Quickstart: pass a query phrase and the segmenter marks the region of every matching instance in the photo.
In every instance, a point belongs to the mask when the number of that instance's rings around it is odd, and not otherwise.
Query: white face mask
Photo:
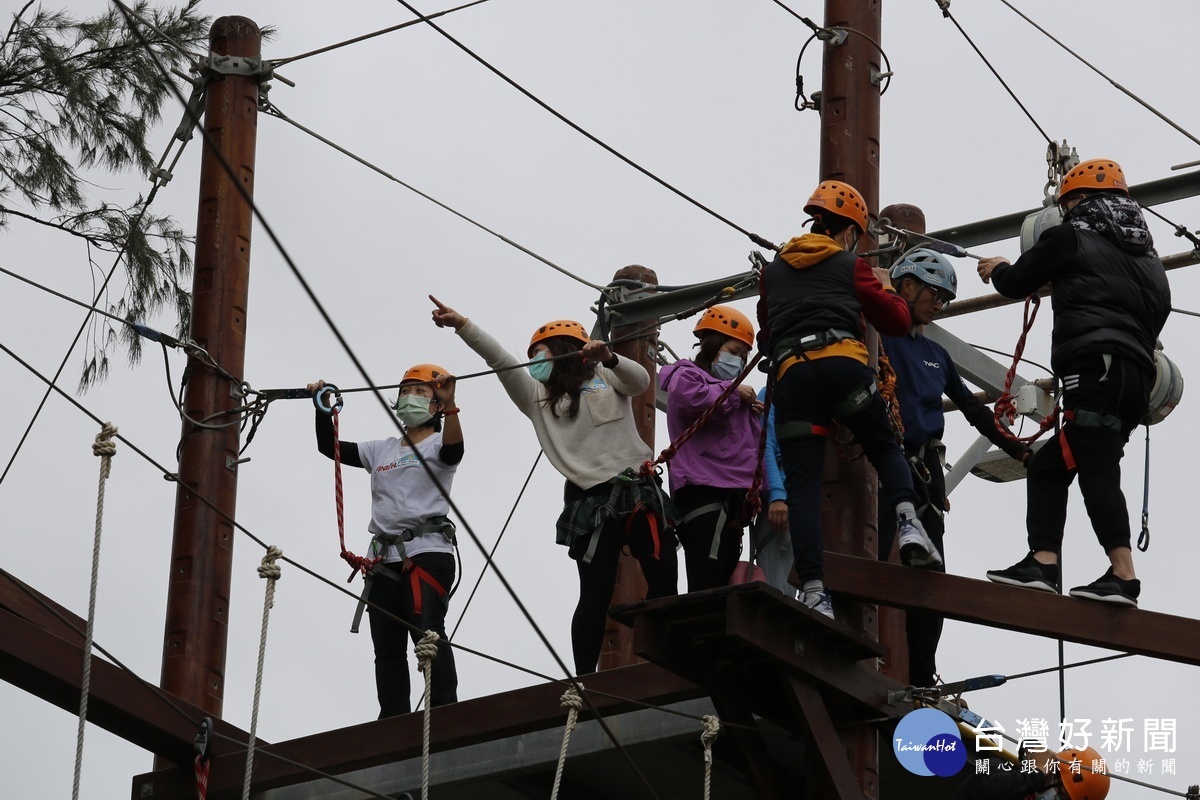
[[[413,394],[400,396],[393,408],[394,412],[399,420],[408,428],[421,426],[433,418],[429,408],[431,399]]]
[[[737,378],[746,365],[744,360],[726,351],[719,351],[712,365],[712,374],[719,379],[731,381]]]

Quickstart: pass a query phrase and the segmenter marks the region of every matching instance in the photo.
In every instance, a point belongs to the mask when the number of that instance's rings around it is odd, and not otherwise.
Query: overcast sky
[[[429,28],[419,26],[282,67],[295,88],[276,82],[270,99],[289,116],[594,284],[628,263],[645,264],[674,286],[744,271],[752,245],[735,230],[655,184],[554,119]],[[441,20],[446,29],[576,123],[727,218],[776,242],[801,233],[802,204],[818,179],[819,117],[793,110],[796,57],[810,31],[771,0],[611,0],[601,3],[493,0]],[[259,125],[256,202],[375,381],[393,384],[411,363],[431,361],[463,374],[484,366],[455,336],[429,323],[431,292],[520,352],[536,324],[564,316],[589,323],[596,293],[271,117]],[[932,0],[885,2],[883,44],[895,73],[882,105],[881,201],[918,204],[934,229],[1031,208],[1043,197],[1045,143]],[[1050,136],[1076,144],[1082,157],[1115,157],[1134,184],[1170,176],[1170,166],[1200,158],[1200,149],[1055,46],[999,2],[956,3],[952,10]],[[0,492],[5,518],[0,565],[81,615],[86,613],[98,461],[89,453],[97,426],[61,398],[52,396]],[[354,602],[285,564],[271,618],[259,735],[274,742],[370,720],[376,713],[369,635],[348,633]],[[175,488],[130,449],[119,446],[107,490],[96,638],[142,677],[158,682]],[[1200,5],[1181,2],[1079,0],[1016,4],[1119,82],[1194,133],[1200,132],[1191,76]],[[274,404],[241,467],[237,521],[333,581],[345,581],[335,525],[331,463],[314,450],[311,405],[304,401]],[[1067,672],[1067,719],[1134,719],[1129,775],[1180,791],[1200,779],[1200,713],[1190,691],[1196,668],[1134,658]],[[255,228],[245,378],[255,388],[295,387],[320,377],[348,388],[365,385],[268,238]],[[1136,555],[1143,609],[1195,617],[1195,511],[1189,500],[1197,430],[1187,396],[1178,412],[1152,431],[1151,550]],[[539,449],[533,431],[489,376],[458,387],[467,451],[453,490],[466,522],[491,546]],[[542,463],[495,558],[566,660],[576,571],[552,533],[561,505],[561,477]],[[5,684],[0,689],[0,786],[9,797],[69,797],[75,717]],[[967,479],[952,497],[946,553],[950,571],[970,578],[1012,563],[1024,554],[1024,486]],[[322,3],[311,0],[204,1],[209,15],[240,14],[279,30],[263,54],[279,59],[405,21],[411,16],[395,2]],[[162,355],[150,345],[138,366],[117,355],[110,379],[80,401],[163,464],[173,465],[180,424],[167,392]],[[83,310],[3,276],[0,340],[44,372],[53,373],[82,318]],[[255,572],[263,552],[240,534],[236,544],[224,716],[248,728],[264,587]],[[1016,674],[1056,664],[1056,642],[950,622],[938,658],[946,681],[990,673]],[[0,263],[77,298],[90,298],[94,279],[79,241],[15,219],[1,235]],[[463,644],[556,676],[556,667],[498,582],[486,578],[456,637]],[[152,767],[149,754],[90,726],[84,763],[84,798],[127,797],[132,776]],[[1020,718],[1058,719],[1057,676],[1045,675],[973,695],[972,708],[1012,729]],[[6,356],[0,362],[8,422],[0,428],[0,458],[7,462],[45,387]],[[1063,554],[1065,586],[1090,582],[1107,564],[1074,493]],[[1010,352],[1020,332],[1019,307],[948,319],[944,327],[974,344]],[[194,229],[200,142],[193,140],[155,205]],[[458,656],[461,699],[528,685],[534,678],[467,654]],[[368,394],[353,394],[341,416],[344,439],[391,436],[392,423]],[[356,470],[346,474],[346,525],[351,550],[365,549],[369,477]],[[1196,319],[1176,313],[1162,336],[1186,376],[1200,375]],[[1127,451],[1124,486],[1136,524],[1143,490],[1144,434],[1139,429]],[[1177,753],[1146,753],[1141,738],[1145,720],[1178,719]],[[448,619],[455,624],[484,559],[462,535],[463,586]],[[1195,270],[1170,273],[1175,308],[1200,312]],[[108,197],[128,203],[149,185],[140,175],[99,179]],[[1030,336],[1027,358],[1049,364],[1049,309]],[[1157,209],[1193,230],[1200,227],[1200,200],[1187,200]],[[692,320],[664,328],[663,339],[682,355],[690,352]],[[1161,255],[1190,249],[1165,224],[1150,219]],[[962,298],[989,293],[966,260],[957,262]],[[958,417],[946,431],[952,461],[975,437]],[[801,65],[808,92],[820,86],[820,47],[813,45]],[[171,101],[152,145],[160,153],[183,112]],[[794,9],[820,22],[822,3],[792,0]],[[973,249],[1016,258],[1016,240]],[[76,15],[103,9],[99,0],[67,2]],[[1107,652],[1067,645],[1068,662]],[[73,388],[83,356],[75,354],[64,385]],[[1148,789],[1121,789],[1120,798],[1159,797]],[[1177,775],[1161,775],[1163,757],[1175,757]],[[24,3],[0,0],[6,19]],[[171,353],[172,381],[184,362]],[[146,321],[170,331],[173,318]]]

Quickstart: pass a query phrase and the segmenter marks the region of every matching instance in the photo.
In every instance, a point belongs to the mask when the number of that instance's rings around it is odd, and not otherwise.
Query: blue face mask
[[[544,351],[537,354],[527,368],[531,376],[540,383],[545,384],[549,379],[554,367],[554,362],[548,360],[548,354]]]
[[[712,365],[712,374],[719,379],[731,381],[737,378],[745,367],[745,361],[742,359],[726,351],[719,351]]]

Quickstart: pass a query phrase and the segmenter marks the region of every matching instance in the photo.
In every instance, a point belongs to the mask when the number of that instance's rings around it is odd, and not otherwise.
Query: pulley
[[[1149,400],[1149,411],[1143,422],[1148,425],[1156,424],[1166,418],[1181,400],[1184,387],[1184,380],[1179,367],[1161,352],[1156,350],[1154,354],[1154,364],[1155,376]]]
[[[1020,248],[1022,254],[1030,250],[1045,231],[1062,223],[1062,214],[1057,205],[1049,205],[1027,216],[1022,223],[1020,235]]]

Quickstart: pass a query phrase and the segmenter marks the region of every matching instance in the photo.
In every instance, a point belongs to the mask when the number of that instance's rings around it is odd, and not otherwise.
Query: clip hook
[[[328,415],[332,415],[335,411],[340,411],[344,404],[344,401],[337,386],[328,383],[313,395],[313,401],[315,408],[319,411]],[[324,398],[331,393],[334,399],[332,403],[325,403]]]

